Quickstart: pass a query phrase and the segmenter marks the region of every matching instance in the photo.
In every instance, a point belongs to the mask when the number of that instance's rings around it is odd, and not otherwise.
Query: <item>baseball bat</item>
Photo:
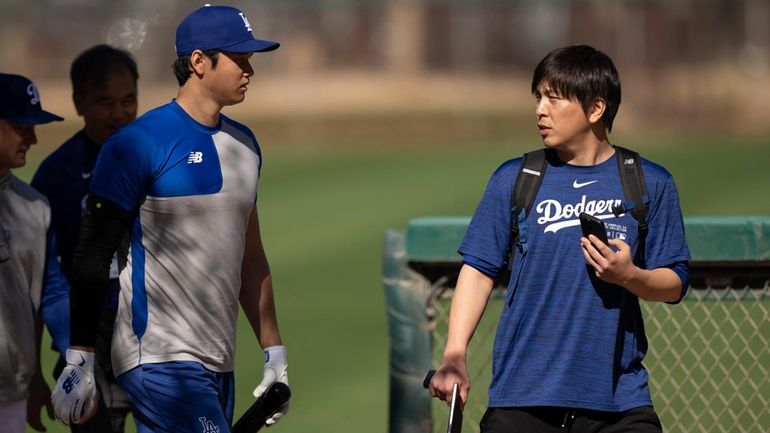
[[[291,396],[290,388],[286,384],[279,382],[275,382],[256,400],[236,422],[231,429],[232,433],[253,433],[257,432],[265,425],[267,420],[287,403]]]

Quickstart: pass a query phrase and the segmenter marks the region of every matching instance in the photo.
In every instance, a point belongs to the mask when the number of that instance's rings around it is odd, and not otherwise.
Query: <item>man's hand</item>
[[[467,400],[470,387],[470,380],[468,376],[464,357],[449,357],[445,356],[440,367],[433,376],[429,385],[430,395],[444,401],[449,405],[451,402],[452,393],[454,384],[458,382],[460,389],[460,395],[463,407]]]
[[[256,388],[253,393],[254,397],[259,398],[268,388],[273,382],[281,382],[288,385],[286,346],[272,346],[265,349],[265,363],[262,382]],[[289,411],[289,403],[287,402],[282,408],[271,417],[266,420],[266,424],[268,427],[274,424]]]
[[[649,270],[640,268],[633,264],[631,249],[627,243],[619,239],[610,239],[609,243],[616,251],[601,242],[594,236],[590,235],[590,240],[584,237],[580,240],[585,260],[594,268],[596,276],[603,281],[618,285],[628,290],[640,298],[648,301],[675,302],[680,300],[683,292],[682,281],[674,270],[664,267]]]
[[[45,432],[47,428],[43,425],[40,411],[45,406],[49,419],[54,419],[54,413],[51,401],[51,392],[40,371],[38,371],[32,378],[29,389],[30,393],[27,406],[27,423],[35,430],[41,432]]]
[[[630,246],[625,242],[619,239],[610,239],[609,244],[617,249],[617,251],[602,243],[599,239],[590,234],[591,239],[581,237],[581,245],[585,259],[594,269],[597,277],[606,282],[626,287],[638,268],[633,264],[631,250]]]
[[[91,351],[68,349],[65,355],[67,364],[60,375],[52,395],[52,399],[56,417],[66,425],[86,423],[95,413],[98,405],[98,400],[94,376],[94,369],[95,353]]]

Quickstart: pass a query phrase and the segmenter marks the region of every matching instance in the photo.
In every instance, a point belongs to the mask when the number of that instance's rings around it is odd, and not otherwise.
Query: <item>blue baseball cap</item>
[[[275,50],[279,47],[279,43],[265,40],[255,39],[251,31],[251,26],[246,17],[240,10],[233,7],[206,5],[194,11],[184,18],[177,28],[175,48],[178,56],[188,55],[197,49],[204,50],[218,49],[223,51],[240,53],[251,52],[263,52]]]
[[[15,123],[26,124],[42,124],[54,121],[62,121],[63,118],[42,109],[40,97],[37,87],[28,79],[20,75],[0,73],[0,119],[5,119]]]

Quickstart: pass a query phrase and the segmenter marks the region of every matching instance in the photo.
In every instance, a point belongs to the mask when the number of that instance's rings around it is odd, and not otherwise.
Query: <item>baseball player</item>
[[[102,147],[96,164],[72,266],[70,349],[66,351],[66,364],[52,395],[57,417],[66,423],[81,423],[93,414],[96,398],[94,382],[94,345],[100,310],[109,287],[109,264],[115,251],[119,251],[120,296],[112,347],[112,363],[119,382],[131,401],[139,432],[229,432],[233,411],[234,385],[233,371],[238,305],[242,307],[265,353],[264,378],[254,391],[258,396],[274,381],[287,382],[287,359],[277,323],[270,272],[261,239],[256,204],[262,153],[250,129],[220,113],[223,107],[243,102],[253,70],[249,62],[252,53],[276,50],[278,43],[253,38],[248,18],[237,8],[207,5],[189,14],[177,27],[174,71],[180,86],[176,100],[150,111],[111,135]],[[285,407],[267,421],[271,425],[287,412]]]

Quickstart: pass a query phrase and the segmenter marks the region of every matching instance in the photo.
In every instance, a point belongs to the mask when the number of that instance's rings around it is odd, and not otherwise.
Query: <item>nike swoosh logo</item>
[[[86,361],[85,360],[83,356],[81,355],[80,354],[81,360],[80,364],[79,362],[78,365],[78,366],[83,367]]]
[[[92,173],[91,172],[85,173],[87,172],[83,172],[82,174],[81,172],[82,179],[89,179],[91,177]]]
[[[597,180],[595,180],[581,183],[576,180],[573,183],[573,188],[577,189],[595,183],[599,181]]]

